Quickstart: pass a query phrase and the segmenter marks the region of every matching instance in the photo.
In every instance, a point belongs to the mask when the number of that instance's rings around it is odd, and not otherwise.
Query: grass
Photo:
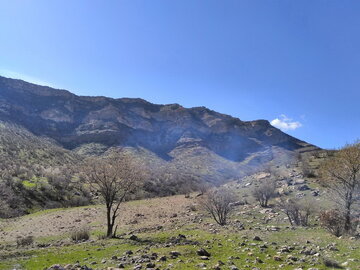
[[[229,269],[229,265],[235,265],[240,269],[251,269],[255,267],[262,269],[289,269],[304,268],[330,269],[323,264],[322,257],[342,263],[348,261],[348,269],[358,269],[360,258],[360,242],[353,240],[336,238],[319,227],[301,228],[292,229],[283,219],[284,215],[265,224],[264,218],[268,215],[259,212],[263,208],[251,206],[242,206],[232,215],[231,220],[240,219],[244,224],[245,230],[239,230],[230,226],[224,228],[213,224],[213,220],[205,216],[201,216],[202,223],[185,222],[181,220],[166,225],[160,222],[166,221],[168,217],[159,220],[155,214],[153,224],[149,223],[149,213],[145,216],[143,222],[137,225],[143,226],[164,225],[163,229],[136,234],[141,241],[129,241],[129,230],[137,229],[132,225],[120,226],[118,232],[125,235],[123,239],[115,239],[99,240],[99,236],[103,235],[102,226],[92,227],[90,241],[82,243],[75,243],[70,240],[70,232],[35,239],[35,244],[52,244],[46,248],[40,248],[36,246],[17,249],[13,246],[3,243],[0,247],[0,269],[43,269],[55,264],[73,264],[78,262],[96,269],[105,269],[109,267],[116,267],[119,262],[110,259],[115,255],[119,257],[127,250],[132,250],[137,255],[156,252],[160,256],[167,255],[168,261],[164,262],[155,262],[157,267],[164,269],[172,264],[171,269],[179,270],[188,269],[200,269],[198,265],[204,262],[209,270],[221,260],[226,265],[220,269]],[[128,207],[132,209],[128,215],[133,216],[137,213],[147,213],[165,202],[170,205],[184,197],[178,196],[176,197],[129,202]],[[102,206],[87,206],[70,209],[56,209],[46,210],[23,217],[20,219],[37,218],[49,214],[75,211],[80,208],[104,207]],[[278,254],[280,246],[295,246],[296,248],[291,254],[300,259],[290,264],[286,261],[289,254]],[[319,247],[320,257],[305,256],[306,262],[300,261],[305,255],[299,253],[303,246],[314,248]],[[193,241],[192,244],[169,245],[172,239],[180,234],[185,235],[187,240]],[[213,255],[206,261],[201,260],[196,252],[200,248],[204,248]],[[175,259],[170,258],[169,251],[179,251],[182,255]],[[280,232],[267,231],[265,228],[272,225],[280,227]],[[334,242],[339,251],[331,250],[326,246]],[[282,256],[283,261],[277,261],[272,258],[276,255]],[[263,252],[260,245],[265,243],[269,247]],[[184,217],[185,211],[178,209],[179,217]],[[195,211],[187,213],[187,215],[197,215],[202,213]],[[254,236],[259,236],[263,241],[253,241]],[[128,265],[125,269],[133,269],[135,265]],[[256,258],[261,259],[263,263],[255,262]],[[138,211],[140,206],[148,206]],[[195,240],[200,245],[194,245]],[[216,228],[216,232],[209,230]],[[96,261],[96,265],[89,264]],[[105,264],[100,262],[106,260]],[[315,262],[311,262],[313,258]]]
[[[279,232],[241,231],[237,233],[228,233],[225,229],[217,234],[198,229],[193,226],[187,226],[179,230],[173,230],[162,232],[139,234],[138,236],[141,241],[137,242],[126,239],[97,240],[97,241],[58,247],[53,247],[45,249],[26,249],[14,252],[13,257],[1,261],[0,269],[10,269],[17,264],[26,269],[42,269],[58,263],[65,264],[73,264],[77,262],[88,265],[93,261],[97,262],[96,267],[102,269],[109,266],[116,267],[116,262],[110,259],[113,255],[120,256],[127,250],[132,250],[136,255],[138,250],[149,248],[148,253],[156,252],[160,255],[168,255],[170,251],[175,250],[182,254],[178,259],[170,259],[164,263],[157,263],[158,268],[173,263],[173,269],[197,269],[200,262],[212,267],[220,260],[227,264],[234,264],[240,268],[246,265],[256,266],[261,269],[266,265],[267,269],[278,269],[280,264],[284,264],[283,269],[293,269],[297,267],[314,267],[320,269],[327,269],[319,259],[319,264],[312,266],[308,263],[297,262],[293,265],[287,265],[283,262],[274,261],[272,257],[277,254],[277,250],[270,242],[277,242],[278,246],[287,245],[293,245],[294,242],[298,242],[300,247],[305,244],[306,240],[323,248],[330,243],[336,243],[340,251],[329,251],[324,248],[323,255],[341,263],[348,259],[360,260],[359,243],[348,239],[339,239],[328,234],[320,229],[305,229],[301,228],[294,230],[289,229]],[[187,239],[200,242],[200,246],[182,245],[166,247],[164,244],[172,237],[176,237],[179,233],[186,235]],[[202,246],[212,254],[209,261],[203,261],[198,258],[195,251]],[[259,245],[264,242],[253,241],[252,236],[259,235],[269,246],[265,253],[260,250]],[[356,262],[349,261],[351,269],[358,269]],[[254,263],[258,256],[264,263]],[[297,250],[294,255],[301,258]],[[242,247],[242,242],[246,242],[246,246]],[[287,254],[281,256],[286,259]],[[107,262],[102,264],[103,258]],[[132,266],[125,269],[133,269]]]

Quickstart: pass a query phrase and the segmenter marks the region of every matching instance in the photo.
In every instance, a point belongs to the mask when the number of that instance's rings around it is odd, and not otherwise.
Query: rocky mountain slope
[[[242,162],[255,153],[263,152],[272,147],[276,147],[290,151],[311,149],[313,146],[290,136],[271,126],[267,120],[245,121],[210,110],[204,107],[185,108],[177,104],[163,105],[153,104],[141,99],[132,99],[128,98],[116,99],[101,97],[91,97],[77,96],[65,90],[58,90],[17,80],[0,77],[0,119],[23,126],[36,135],[41,136],[46,136],[53,139],[67,149],[71,149],[91,143],[98,143],[107,147],[120,145],[145,148],[167,161],[177,157],[179,153],[191,148],[198,148],[205,149],[229,161]]]

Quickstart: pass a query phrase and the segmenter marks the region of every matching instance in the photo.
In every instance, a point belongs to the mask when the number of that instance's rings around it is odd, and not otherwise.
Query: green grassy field
[[[90,241],[76,244],[71,242],[68,235],[60,235],[35,239],[34,247],[16,249],[14,246],[2,244],[0,252],[0,269],[45,269],[55,264],[75,264],[86,265],[95,269],[107,269],[107,267],[116,267],[120,262],[111,258],[115,256],[122,257],[125,251],[132,250],[135,257],[147,254],[157,253],[158,257],[167,256],[167,261],[163,262],[153,261],[161,269],[211,269],[221,261],[225,264],[220,269],[228,269],[232,266],[236,266],[240,269],[280,269],[307,269],[311,268],[320,269],[327,269],[323,262],[325,257],[336,261],[340,264],[345,263],[344,269],[360,269],[360,241],[347,238],[339,239],[318,227],[304,228],[290,228],[286,223],[282,224],[276,223],[280,231],[269,231],[271,224],[265,225],[261,223],[263,216],[257,212],[254,218],[249,219],[245,216],[235,214],[232,219],[242,219],[246,230],[238,230],[232,226],[224,228],[211,224],[211,220],[206,218],[201,224],[183,224],[173,228],[164,228],[156,232],[137,233],[139,240],[135,241],[130,240],[128,234],[123,234],[122,239],[99,240],[100,231],[93,231]],[[195,252],[201,248],[205,248],[211,255],[208,260],[202,260]],[[302,254],[303,249],[314,249],[319,254],[313,255]],[[170,255],[170,251],[178,251],[182,255],[172,259]],[[187,238],[177,243],[173,242],[181,234]],[[52,245],[44,248],[35,247],[38,243]],[[289,252],[279,252],[284,247],[294,248]],[[125,269],[133,269],[135,264],[125,265]],[[258,241],[254,240],[255,235],[262,239]],[[279,256],[278,260],[274,260],[274,256]],[[121,234],[127,231],[120,231]],[[144,268],[146,263],[142,263]]]

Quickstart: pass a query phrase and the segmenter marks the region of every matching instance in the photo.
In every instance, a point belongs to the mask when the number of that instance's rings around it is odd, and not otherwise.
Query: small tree
[[[327,210],[329,211],[325,211],[321,212],[320,217],[321,225],[332,234],[338,237],[342,235],[344,230],[344,222],[342,213],[336,210]]]
[[[272,198],[276,196],[276,185],[274,181],[270,180],[265,180],[257,187],[254,188],[252,192],[253,197],[259,202],[262,207],[267,207],[268,205],[268,201]]]
[[[280,209],[286,214],[291,225],[292,226],[308,226],[309,224],[309,218],[315,211],[314,207],[314,203],[310,201],[296,201],[292,199],[290,199],[286,200],[282,199],[279,204]]]
[[[222,226],[227,224],[227,220],[230,213],[233,208],[232,205],[236,200],[236,197],[232,191],[228,189],[224,188],[219,188],[217,189],[213,189],[206,192],[200,199],[200,204],[203,209],[208,212],[217,223]]]
[[[360,200],[360,142],[354,144],[348,145],[337,152],[330,158],[321,165],[321,183],[332,191],[332,198],[334,202],[338,204],[339,210],[343,213],[344,219],[344,232],[349,233],[352,228],[352,219],[354,210],[359,209],[359,207],[355,208],[355,206],[359,204]]]
[[[139,186],[141,179],[141,173],[133,163],[131,159],[127,155],[117,152],[106,158],[98,159],[93,159],[88,162],[86,167],[85,176],[92,189],[99,193],[104,201],[106,206],[107,232],[107,237],[114,237],[116,233],[116,228],[114,229],[115,221],[118,216],[121,203],[125,201],[128,195],[136,190]]]

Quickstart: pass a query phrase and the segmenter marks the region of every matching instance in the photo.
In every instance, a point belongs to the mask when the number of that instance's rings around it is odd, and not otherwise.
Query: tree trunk
[[[345,232],[349,232],[351,229],[351,205],[348,201],[346,204],[345,215],[345,219],[344,228]]]
[[[351,231],[351,211],[352,197],[352,193],[350,190],[347,194],[346,198],[345,211],[345,217],[344,229],[347,233]]]
[[[108,238],[112,237],[113,231],[113,223],[111,221],[111,207],[107,207],[107,236]]]

